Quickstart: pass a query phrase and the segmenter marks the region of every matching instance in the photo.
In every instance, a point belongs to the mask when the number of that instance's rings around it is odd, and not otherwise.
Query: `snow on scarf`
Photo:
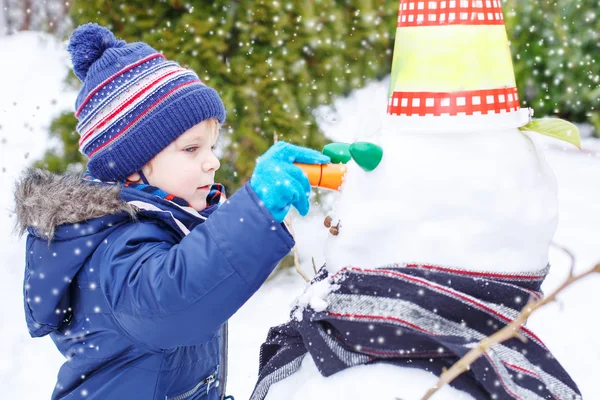
[[[300,366],[304,356],[309,352],[322,375],[326,377],[353,366],[381,361],[401,366],[424,369],[439,375],[478,343],[483,338],[492,334],[515,318],[531,296],[541,297],[540,286],[549,268],[534,273],[504,274],[465,271],[433,266],[405,264],[376,269],[346,268],[329,277],[324,266],[312,282],[312,286],[326,284],[329,291],[324,297],[326,305],[319,307],[317,301],[311,301],[312,307],[306,307],[299,303],[292,312],[292,321],[271,329],[261,349],[259,379],[250,400],[264,400],[271,385],[293,374]],[[469,393],[476,399],[582,399],[574,382],[537,336],[525,327],[519,331],[527,340],[512,339],[493,346],[464,373],[451,384],[455,387]]]

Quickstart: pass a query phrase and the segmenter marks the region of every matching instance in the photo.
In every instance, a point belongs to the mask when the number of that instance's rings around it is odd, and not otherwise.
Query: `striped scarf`
[[[251,400],[263,400],[271,385],[298,371],[304,355],[310,354],[321,374],[326,377],[353,366],[382,361],[400,366],[424,369],[439,375],[485,338],[505,326],[517,316],[530,297],[537,298],[542,296],[540,288],[549,268],[534,273],[502,274],[457,270],[436,266],[402,264],[376,269],[345,268],[330,277],[324,266],[310,285],[329,285],[325,299],[327,306],[322,312],[298,304],[293,311],[290,322],[271,329],[261,349],[259,378]],[[578,387],[537,336],[525,326],[519,331],[527,340],[512,339],[493,346],[464,373],[452,382],[452,386],[469,393],[476,399],[551,399],[555,400],[582,399]]]

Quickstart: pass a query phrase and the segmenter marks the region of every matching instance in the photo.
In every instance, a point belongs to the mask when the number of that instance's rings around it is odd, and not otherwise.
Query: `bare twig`
[[[298,249],[296,244],[293,249],[294,257],[294,265],[297,273],[302,276],[302,277],[306,282],[310,282],[310,280],[307,275],[303,272],[300,266],[299,258],[299,254]],[[292,226],[290,217],[288,216],[285,220],[288,229],[293,237],[295,237],[295,234]]]
[[[563,246],[555,242],[552,242],[551,245],[561,250],[568,255],[571,261],[570,268],[570,272],[569,276],[573,276],[574,275],[575,261],[575,257],[573,253],[570,250]]]
[[[567,280],[548,296],[544,298],[535,300],[531,299],[516,318],[510,323],[502,329],[479,342],[478,346],[472,349],[449,369],[443,372],[435,386],[429,389],[422,400],[428,400],[443,386],[450,383],[461,374],[469,369],[470,365],[486,352],[491,346],[505,341],[514,337],[524,338],[520,333],[520,329],[527,321],[529,317],[533,312],[547,304],[556,300],[557,295],[567,287],[575,282],[595,273],[600,273],[600,263],[580,275],[573,275],[574,261],[574,257],[572,253],[563,248],[572,258],[573,263],[571,267],[571,272]]]
[[[315,262],[314,257],[312,257],[312,260],[313,270],[316,276],[317,272],[318,273]]]

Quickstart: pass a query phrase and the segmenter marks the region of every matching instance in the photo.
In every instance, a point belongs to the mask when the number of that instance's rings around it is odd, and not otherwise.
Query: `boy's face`
[[[178,197],[185,199],[195,210],[200,211],[206,208],[206,198],[213,183],[215,172],[220,166],[220,162],[213,153],[213,148],[218,136],[218,123],[213,119],[199,123],[185,132],[153,158],[153,159],[141,169],[147,179],[148,183]],[[134,182],[141,182],[140,175],[136,173],[127,179]]]

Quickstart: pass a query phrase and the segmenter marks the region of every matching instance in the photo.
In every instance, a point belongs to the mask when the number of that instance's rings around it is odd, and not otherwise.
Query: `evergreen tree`
[[[145,41],[171,59],[198,72],[200,78],[219,92],[229,113],[221,141],[224,145],[222,163],[216,178],[233,191],[248,179],[257,157],[272,144],[274,132],[283,140],[319,149],[326,143],[316,126],[312,112],[318,105],[331,104],[334,96],[343,95],[389,73],[397,18],[398,0],[313,0],[309,1],[249,0],[203,2],[194,4],[173,0],[163,0],[149,3],[143,0],[128,0],[122,3],[100,0],[76,0],[70,9],[74,26],[88,22],[96,22],[113,30],[116,36],[129,41]],[[503,0],[503,8],[512,51],[516,77],[523,104],[534,108],[537,116],[556,115],[574,122],[591,121],[600,130],[600,74],[599,19],[595,10],[600,7],[599,0]],[[59,155],[49,152],[43,163],[56,172],[64,171],[71,162],[81,162],[81,158],[64,159],[68,152]],[[72,140],[74,118],[71,114],[55,121],[53,132],[59,132],[63,140]]]
[[[515,0],[504,0],[504,11],[514,62],[516,78],[524,105],[534,108],[537,116],[555,115],[573,122],[589,121],[595,124],[597,133],[600,132],[600,36],[600,19],[597,11],[600,7],[600,0],[533,0],[529,1]]]
[[[75,130],[77,120],[73,116],[73,112],[68,112],[61,115],[51,123],[49,131],[51,137],[58,138],[62,144],[62,149],[51,149],[47,150],[42,160],[34,163],[34,167],[47,169],[53,171],[65,171],[68,169],[74,169],[83,171],[83,166],[86,162],[86,157],[79,152],[79,136]]]

